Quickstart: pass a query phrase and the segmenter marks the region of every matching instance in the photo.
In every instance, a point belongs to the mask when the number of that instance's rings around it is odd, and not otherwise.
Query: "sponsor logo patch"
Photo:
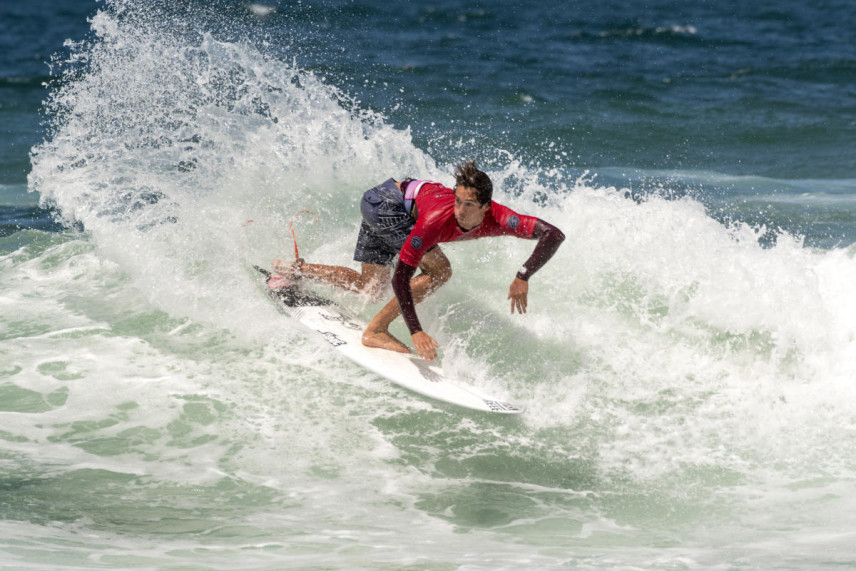
[[[519,224],[520,221],[518,216],[514,215],[510,216],[507,223],[509,228],[513,230],[517,228]]]
[[[422,239],[418,236],[413,236],[411,240],[411,244],[414,249],[418,250],[422,248],[423,242],[422,244]]]

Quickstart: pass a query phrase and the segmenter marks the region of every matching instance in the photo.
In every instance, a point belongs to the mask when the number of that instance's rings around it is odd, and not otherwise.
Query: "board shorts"
[[[396,185],[394,179],[390,179],[364,192],[361,202],[362,221],[353,258],[358,262],[385,265],[389,265],[400,251],[415,224],[415,220],[410,216],[405,207],[403,193]]]

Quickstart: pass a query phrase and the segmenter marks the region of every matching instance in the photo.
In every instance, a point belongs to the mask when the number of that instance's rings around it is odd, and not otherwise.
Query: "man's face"
[[[472,188],[458,185],[455,189],[455,203],[454,212],[457,223],[460,227],[467,231],[481,224],[487,212],[490,207],[489,203],[482,205],[478,202],[476,190]]]

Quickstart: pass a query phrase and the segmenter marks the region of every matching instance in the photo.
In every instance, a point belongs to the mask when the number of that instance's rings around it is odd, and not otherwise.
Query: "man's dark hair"
[[[476,197],[481,205],[487,204],[491,202],[493,185],[488,175],[477,168],[475,161],[470,161],[464,164],[458,164],[455,175],[456,186],[461,186],[471,188],[476,191]]]

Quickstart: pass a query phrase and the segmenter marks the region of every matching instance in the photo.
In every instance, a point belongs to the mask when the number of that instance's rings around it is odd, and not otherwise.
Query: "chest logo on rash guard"
[[[513,230],[517,228],[519,224],[520,221],[518,216],[514,215],[510,216],[507,222],[508,227]]]
[[[418,250],[422,248],[423,242],[422,244],[422,239],[418,236],[413,236],[411,239],[411,244],[414,249]]]

